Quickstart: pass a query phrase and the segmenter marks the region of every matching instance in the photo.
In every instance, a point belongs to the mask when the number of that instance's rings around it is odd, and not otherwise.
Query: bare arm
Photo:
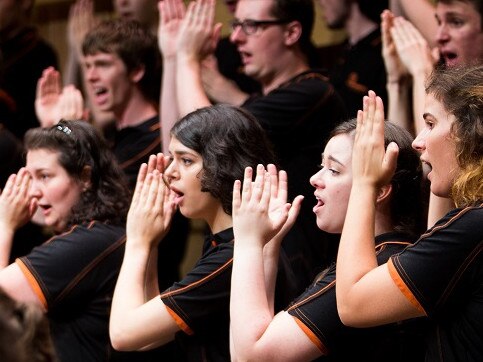
[[[384,143],[384,111],[382,100],[371,91],[363,100],[363,111],[358,111],[357,122],[357,130],[354,143],[352,163],[353,173],[353,183],[349,203],[338,252],[336,293],[339,316],[344,324],[356,327],[369,327],[423,315],[404,296],[393,281],[385,264],[378,267],[374,246],[375,204],[379,188],[389,183],[394,172],[397,160],[398,148],[393,142],[385,150]],[[359,210],[366,210],[362,214]]]
[[[234,360],[256,360],[273,361],[280,360],[281,356],[287,361],[291,360],[312,359],[320,355],[318,350],[296,324],[293,318],[287,313],[283,312],[274,317],[273,310],[273,295],[274,277],[276,273],[274,260],[263,260],[267,257],[274,258],[273,250],[263,250],[266,240],[273,242],[273,238],[290,218],[292,224],[295,218],[290,216],[292,209],[286,202],[286,175],[283,171],[278,176],[272,164],[268,173],[264,172],[263,166],[258,166],[256,180],[252,185],[252,172],[250,168],[246,169],[242,195],[240,196],[240,182],[235,183],[233,205],[235,244],[230,304],[231,324],[231,353]],[[298,198],[294,210],[299,208],[302,199]]]
[[[434,15],[435,13],[435,7],[432,1],[426,0],[391,0],[390,7],[392,9],[398,9],[403,12],[397,15],[402,15],[412,22],[421,33],[429,44],[433,46],[435,45],[435,38],[437,31],[437,23]]]
[[[198,0],[189,4],[186,16],[183,22],[181,29],[177,47],[178,51],[177,56],[176,87],[177,91],[178,105],[181,117],[197,109],[211,105],[207,95],[204,91],[201,76],[201,61],[207,55],[212,53],[218,40],[221,27],[221,23],[213,27],[215,4],[213,0]]]
[[[391,34],[391,30],[393,26],[394,16],[391,11],[385,10],[381,16],[382,53],[385,65],[387,76],[387,82],[386,86],[388,94],[388,105],[389,103],[387,118],[390,121],[413,133],[412,117],[411,112],[411,106],[409,97],[410,83],[410,76],[407,69],[401,61],[397,52],[395,44]]]
[[[174,335],[179,328],[159,297],[159,291],[157,287],[157,280],[152,258],[158,242],[167,232],[174,208],[173,204],[168,191],[162,180],[162,176],[157,169],[148,174],[148,168],[153,170],[153,164],[159,165],[162,155],[157,157],[151,156],[148,167],[145,163],[141,166],[133,199],[128,215],[126,232],[127,238],[124,259],[114,293],[109,327],[111,340],[114,347],[119,350],[138,350],[152,348],[166,343],[174,339]]]

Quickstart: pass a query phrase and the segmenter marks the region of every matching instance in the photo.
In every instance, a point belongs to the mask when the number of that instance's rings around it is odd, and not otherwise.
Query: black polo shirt
[[[477,206],[453,210],[444,217],[432,228],[422,235],[416,243],[399,254],[392,257],[388,263],[389,270],[394,281],[410,302],[432,319],[436,325],[430,336],[427,353],[427,361],[483,361],[483,207],[483,203]]]
[[[288,191],[290,200],[299,195],[305,196],[300,213],[295,224],[286,237],[282,245],[300,282],[299,294],[311,282],[316,273],[335,259],[336,243],[333,237],[318,229],[312,209],[315,203],[313,189],[308,179],[318,171],[322,153],[331,131],[337,124],[346,119],[342,101],[326,77],[320,71],[310,70],[299,74],[265,95],[250,98],[242,107],[252,113],[259,121],[273,145],[281,168],[287,172],[289,180]],[[333,253],[327,251],[332,247]]]
[[[339,55],[335,64],[330,70],[329,77],[331,82],[344,101],[349,117],[354,118],[357,114],[357,110],[362,109],[362,98],[370,90],[375,91],[377,95],[381,97],[386,105],[387,100],[386,79],[386,72],[384,62],[382,56],[382,42],[380,28],[378,28],[352,46],[346,43]]]
[[[60,361],[107,361],[113,352],[109,339],[108,326],[112,296],[123,258],[125,241],[125,228],[94,221],[88,224],[75,226],[65,233],[54,237],[42,245],[33,249],[30,254],[16,261],[32,288],[46,308],[55,349]]]
[[[335,289],[336,277],[336,268],[335,264],[321,274],[304,293],[292,303],[287,312],[294,317],[296,322],[306,335],[319,349],[322,353],[328,356],[322,360],[350,361],[424,361],[424,340],[427,324],[423,318],[403,323],[396,323],[379,327],[362,329],[347,327],[341,322],[337,310]],[[415,240],[409,236],[401,233],[387,233],[376,237],[376,248],[378,264],[386,263],[391,255],[399,252]]]

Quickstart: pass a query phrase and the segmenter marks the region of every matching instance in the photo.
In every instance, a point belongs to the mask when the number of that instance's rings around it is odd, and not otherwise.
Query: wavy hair
[[[91,185],[86,191],[82,192],[79,201],[73,208],[66,225],[71,225],[88,222],[94,220],[120,225],[125,223],[130,201],[130,194],[125,177],[114,156],[100,135],[93,126],[83,121],[68,121],[62,120],[51,128],[37,128],[29,130],[25,136],[25,145],[26,151],[41,149],[46,149],[57,153],[59,163],[74,180],[81,181],[86,165],[90,170],[90,179]]]
[[[455,119],[450,130],[456,145],[456,157],[460,170],[452,187],[451,195],[456,205],[461,206],[477,204],[483,200],[483,65],[460,67],[434,71],[428,81],[425,93],[433,95],[443,106],[448,113],[454,115]]]
[[[214,197],[220,200],[224,211],[230,216],[232,212],[232,193],[234,181],[238,179],[242,180],[245,168],[251,166],[254,170],[258,164],[275,163],[275,158],[271,146],[262,128],[256,118],[246,111],[234,106],[220,104],[199,109],[187,115],[175,124],[170,134],[184,145],[200,154],[203,160],[203,171],[200,176],[202,191],[208,192]]]
[[[395,226],[396,230],[408,232],[418,235],[426,229],[424,212],[426,209],[423,202],[423,181],[422,168],[418,152],[412,148],[412,143],[413,139],[409,132],[402,128],[390,122],[385,121],[384,140],[386,148],[391,142],[395,142],[399,148],[396,170],[391,180],[392,189],[390,201],[390,206],[391,218]],[[352,119],[337,126],[332,132],[331,137],[342,134],[347,134],[354,138],[357,124],[356,119]]]

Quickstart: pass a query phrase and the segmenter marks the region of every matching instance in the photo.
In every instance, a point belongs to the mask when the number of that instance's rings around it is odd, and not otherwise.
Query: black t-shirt
[[[389,270],[394,281],[410,302],[427,315],[436,325],[430,336],[427,353],[427,361],[483,361],[483,265],[482,261],[483,247],[483,203],[477,206],[453,210],[444,217],[432,228],[422,235],[416,243],[399,254],[392,257],[388,263]]]
[[[191,271],[180,282],[176,283],[161,294],[161,298],[169,312],[181,329],[176,335],[175,342],[177,344],[178,356],[177,360],[198,361],[229,361],[229,306],[233,252],[233,229],[229,228],[216,234],[211,234],[205,239],[202,256]],[[275,298],[276,305],[285,305],[294,297],[282,289],[286,288],[293,289],[291,285],[278,283]],[[279,275],[287,277],[290,272],[286,264],[282,262],[279,268]]]
[[[125,228],[94,221],[88,224],[74,226],[68,232],[54,237],[42,245],[33,249],[30,254],[16,261],[33,289],[46,308],[56,353],[61,361],[99,361],[108,360],[112,352],[108,331],[108,325],[112,296],[123,258],[125,239]]]
[[[402,323],[395,323],[379,327],[362,329],[347,327],[341,322],[337,310],[335,290],[336,276],[336,268],[335,264],[321,274],[304,293],[300,296],[287,308],[287,312],[294,317],[297,323],[311,341],[327,356],[320,359],[330,361],[420,361],[424,360],[424,341],[427,324],[423,318],[416,319]],[[401,233],[387,233],[376,237],[376,248],[378,264],[386,263],[390,256],[399,252],[415,240],[409,236]]]
[[[347,44],[341,52],[334,66],[330,69],[329,76],[331,82],[344,101],[349,117],[356,117],[358,109],[362,109],[362,98],[370,90],[375,91],[377,95],[381,97],[386,105],[387,100],[386,79],[386,72],[384,62],[382,56],[382,43],[380,29],[378,28],[352,46]]]
[[[289,181],[289,198],[291,199],[300,194],[305,196],[299,216],[294,226],[285,239],[282,246],[291,262],[294,272],[300,280],[300,292],[309,284],[318,271],[334,259],[337,244],[333,237],[318,229],[312,209],[315,203],[313,195],[314,190],[309,181],[310,177],[318,172],[322,153],[331,131],[337,124],[346,119],[342,101],[326,77],[318,71],[310,70],[296,76],[264,96],[252,97],[242,106],[257,118],[265,130],[274,147],[281,168],[287,172]]]

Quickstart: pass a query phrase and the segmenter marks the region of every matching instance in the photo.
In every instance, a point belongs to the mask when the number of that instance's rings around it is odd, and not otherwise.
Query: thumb
[[[387,147],[386,152],[384,158],[384,165],[385,163],[387,169],[393,171],[396,169],[397,164],[397,160],[399,151],[399,147],[398,146],[395,142],[391,142]]]
[[[30,218],[32,218],[36,211],[38,207],[38,200],[37,198],[33,198],[30,203],[29,208],[29,212]]]

